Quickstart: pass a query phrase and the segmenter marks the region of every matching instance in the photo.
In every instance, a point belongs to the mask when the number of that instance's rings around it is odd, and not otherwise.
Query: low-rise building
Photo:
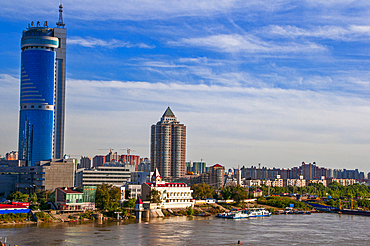
[[[302,179],[287,179],[283,180],[283,183],[284,187],[291,186],[299,187],[303,187],[306,186],[306,180]]]
[[[261,189],[255,189],[257,190],[253,190],[252,193],[256,199],[257,196],[258,197],[259,197],[263,196],[263,193]]]
[[[326,187],[327,187],[327,183],[326,179],[314,179],[310,180],[307,180],[308,183],[322,184]]]
[[[72,188],[64,187],[59,187],[55,189],[54,200],[54,205],[55,203],[57,209],[60,210],[65,210],[82,211],[83,209],[83,192],[78,191]]]
[[[283,187],[283,179],[279,178],[277,178],[273,180],[262,180],[262,184],[267,185],[265,186],[278,187]]]
[[[209,167],[209,171],[196,175],[192,175],[190,178],[190,183],[193,184],[205,183],[210,185],[214,187],[215,189],[219,189],[223,187],[224,186],[225,176],[225,167],[219,164],[212,165],[214,166]]]
[[[135,165],[123,164],[119,162],[109,162],[111,163],[106,163],[101,166],[94,168],[89,170],[85,169],[78,170],[76,173],[76,187],[83,186],[95,185],[110,184],[119,187],[128,182],[130,182],[131,178],[131,172],[135,172]]]
[[[0,194],[5,196],[14,191],[19,191],[28,194],[35,192],[37,190],[47,190],[51,191],[58,187],[73,187],[74,183],[75,163],[70,159],[52,159],[47,161],[36,162],[34,166],[25,166],[23,161],[1,161],[0,168]]]
[[[159,205],[160,207],[165,209],[168,208],[184,208],[189,207],[194,205],[194,202],[192,198],[192,191],[188,185],[184,183],[169,183],[162,180],[160,175],[157,169],[156,169],[152,177],[152,182],[147,182],[142,185],[142,200],[149,200],[148,197],[152,190],[157,190],[159,193],[161,202]]]
[[[331,178],[327,178],[326,181],[327,181],[327,185],[328,185],[333,182],[336,182],[340,184],[340,185],[347,186],[352,185],[359,182],[356,181],[356,179],[345,179]]]
[[[243,186],[248,187],[254,186],[257,187],[261,186],[261,180],[255,179],[254,179],[248,178],[250,179],[246,179],[242,180],[242,182]]]
[[[134,198],[136,199],[141,196],[141,188],[142,184],[150,181],[150,178],[153,173],[154,172],[146,172],[134,171],[136,172],[131,172],[131,181],[124,184],[121,188],[121,199],[122,201],[126,199]],[[127,189],[129,192],[129,194],[126,198],[126,193]]]
[[[140,197],[141,197],[142,192],[142,185],[136,184],[126,184],[121,187],[120,186],[121,192],[121,200],[123,201],[127,199],[135,198],[136,199]],[[126,193],[127,189],[129,192],[129,194],[126,198]]]
[[[54,206],[59,210],[68,211],[78,211],[95,210],[95,204],[96,186],[86,186],[79,189],[72,187],[60,187],[56,188],[52,194]]]

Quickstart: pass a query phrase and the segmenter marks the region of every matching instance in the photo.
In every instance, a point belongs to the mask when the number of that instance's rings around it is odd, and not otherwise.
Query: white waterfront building
[[[161,202],[159,206],[164,209],[171,208],[181,208],[192,207],[194,204],[194,200],[192,197],[192,192],[193,192],[187,184],[183,183],[169,183],[161,180],[161,177],[157,169],[156,169],[152,177],[152,181],[142,184],[142,200],[148,200],[147,197],[151,190],[155,190],[159,191],[160,195]]]

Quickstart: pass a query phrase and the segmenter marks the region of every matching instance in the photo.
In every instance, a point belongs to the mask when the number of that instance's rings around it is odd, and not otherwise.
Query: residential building
[[[216,165],[211,166],[209,170],[210,175],[209,178],[209,184],[217,189],[223,188],[222,187],[224,183],[225,169],[225,167],[219,164],[214,164]]]
[[[312,183],[317,184],[323,184],[326,188],[327,186],[327,180],[325,179],[313,179],[311,180],[307,180],[307,182],[308,184]]]
[[[216,189],[220,189],[224,186],[225,178],[225,167],[219,164],[212,165],[214,166],[209,167],[209,171],[199,174],[189,176],[190,184],[195,184],[204,183],[208,184],[212,186]]]
[[[283,186],[285,187],[289,186],[302,187],[306,186],[306,180],[302,179],[284,179],[283,182]]]
[[[255,179],[254,179],[248,178],[250,179],[246,179],[242,181],[243,185],[242,186],[250,187],[254,186],[255,187],[261,186],[261,180]]]
[[[36,162],[54,158],[58,159],[63,158],[64,144],[65,84],[66,46],[66,31],[62,16],[63,8],[61,4],[59,7],[59,20],[56,28],[49,28],[46,21],[42,27],[40,22],[29,24],[28,28],[23,31],[21,42],[21,67],[20,100],[19,129],[18,154],[20,160],[25,160],[27,166],[35,166]]]
[[[359,182],[355,180],[357,179],[342,179],[332,178],[328,178],[326,179],[327,185],[328,185],[333,182],[336,182],[341,185],[346,186],[352,185],[357,183]]]
[[[263,196],[263,191],[262,190],[258,188],[258,189],[252,191],[252,193],[255,198]]]
[[[150,172],[151,170],[150,165],[151,167],[151,162],[149,158],[140,158],[140,165],[139,163],[137,171]]]
[[[151,126],[151,170],[154,171],[157,167],[164,178],[180,178],[185,176],[185,168],[186,146],[186,126],[178,121],[172,110],[168,107],[158,123]]]
[[[5,160],[9,160],[7,161],[14,160],[18,160],[18,153],[17,151],[13,151],[11,152],[6,154]]]
[[[117,152],[114,152],[113,154],[112,149],[110,149],[110,151],[105,157],[105,162],[115,162],[120,161],[120,158]]]
[[[134,165],[136,169],[136,171],[140,171],[138,169],[138,167],[140,163],[140,156],[136,155],[120,155],[119,160],[124,163],[127,163],[131,165]]]
[[[262,180],[262,184],[267,185],[265,186],[278,187],[282,187],[284,186],[283,179],[279,178],[275,178],[277,179],[269,180]]]
[[[92,165],[91,158],[87,156],[81,156],[80,163],[80,164],[79,168],[90,169],[92,168]]]
[[[106,158],[107,157],[100,155],[96,155],[93,159],[93,167],[95,167],[95,168],[103,165],[106,161],[105,157]]]
[[[204,162],[193,162],[192,171],[194,174],[198,174],[206,172],[206,163]]]
[[[184,183],[169,183],[162,180],[160,175],[157,168],[152,176],[152,182],[147,182],[142,185],[142,199],[147,200],[149,193],[150,195],[151,190],[155,190],[159,191],[160,198],[161,202],[159,206],[164,209],[171,208],[186,208],[194,205],[194,202],[192,198],[192,191],[188,185]]]

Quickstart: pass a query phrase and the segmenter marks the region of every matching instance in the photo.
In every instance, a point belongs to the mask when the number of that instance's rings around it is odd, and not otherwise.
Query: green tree
[[[192,207],[190,205],[187,209],[187,215],[191,216],[192,214],[193,216],[194,211]]]
[[[226,200],[227,200],[231,198],[232,194],[232,187],[230,186],[229,186],[225,187],[225,188],[221,190],[221,195],[225,201]]]
[[[96,206],[101,209],[113,210],[117,210],[119,206],[120,196],[121,198],[120,190],[119,188],[112,185],[104,184],[102,185],[98,185],[97,187],[96,194],[96,198],[95,203],[96,201]]]
[[[135,198],[131,198],[127,200],[126,199],[123,206],[126,207],[131,208],[135,208],[136,199]]]
[[[232,192],[231,198],[235,201],[239,203],[241,201],[242,201],[246,199],[248,199],[248,193],[245,188],[240,186],[235,186],[237,187],[232,187],[232,189],[231,194]]]
[[[191,190],[192,188],[193,192],[192,196],[197,199],[200,199],[213,198],[215,194],[216,193],[214,188],[211,186],[205,183],[201,183],[199,184],[195,184],[191,185]]]
[[[150,201],[152,203],[160,203],[162,202],[161,198],[161,194],[158,190],[154,189],[151,189],[151,190],[147,196],[146,199]]]
[[[24,194],[18,191],[14,192],[13,192],[7,196],[7,199],[12,201],[27,202],[29,197],[29,195],[28,194]]]
[[[33,204],[36,204],[37,202],[37,197],[36,193],[34,193],[29,197],[29,201]]]
[[[129,199],[131,194],[131,190],[129,189],[125,189],[125,199]]]

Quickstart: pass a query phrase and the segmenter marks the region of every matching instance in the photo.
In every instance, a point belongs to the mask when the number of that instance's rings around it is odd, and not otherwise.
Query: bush
[[[194,211],[192,208],[193,207],[188,207],[187,212],[188,217],[189,216],[193,215]]]
[[[301,209],[308,209],[308,207],[305,203],[291,199],[287,197],[260,197],[262,198],[258,198],[257,202],[260,204],[263,204],[275,207],[282,208],[290,207],[290,204],[294,204],[294,208]]]
[[[31,215],[29,214],[23,213],[19,213],[15,214],[11,213],[9,214],[1,214],[0,216],[0,220],[3,221],[8,222],[12,221],[17,222],[22,222],[31,218]]]
[[[48,216],[50,215],[48,215],[42,211],[40,212],[36,212],[35,215],[38,219],[40,219],[46,222],[50,222],[51,220],[52,219]]]

